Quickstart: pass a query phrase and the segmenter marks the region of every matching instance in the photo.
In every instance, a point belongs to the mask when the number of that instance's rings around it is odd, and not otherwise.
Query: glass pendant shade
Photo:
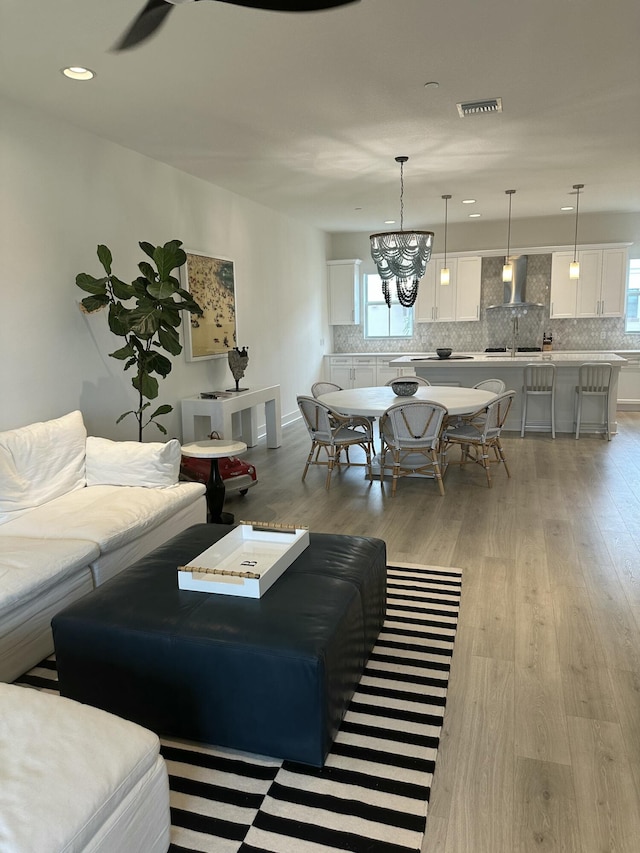
[[[448,201],[452,196],[448,194],[441,196],[445,202],[444,243],[444,264],[440,271],[440,286],[448,286],[450,283],[450,271],[447,265],[447,243],[448,221]]]
[[[401,231],[376,233],[370,236],[371,254],[382,282],[382,289],[387,306],[391,308],[391,296],[390,287],[395,283],[398,300],[403,307],[410,307],[416,302],[419,281],[424,276],[427,264],[430,259],[434,233],[429,231],[404,231],[403,224],[404,207],[403,202],[404,183],[403,178],[403,165],[409,159],[405,155],[394,158],[401,165]]]
[[[579,214],[579,205],[580,191],[584,188],[584,184],[576,184],[572,186],[576,193],[576,211],[575,224],[574,247],[574,258],[569,267],[569,276],[570,280],[578,280],[580,276],[580,265],[577,259],[578,220]]]
[[[502,272],[502,281],[505,283],[511,283],[513,279],[513,266],[510,260],[510,241],[511,219],[512,196],[515,194],[516,190],[508,190],[504,192],[509,196],[508,225],[507,250],[505,257],[505,261]]]

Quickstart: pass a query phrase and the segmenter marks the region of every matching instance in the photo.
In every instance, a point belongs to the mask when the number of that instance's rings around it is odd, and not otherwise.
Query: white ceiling
[[[211,1],[177,5],[159,33],[143,46],[118,54],[109,50],[147,0],[2,0],[0,7],[0,92],[84,129],[331,232],[385,230],[384,219],[400,217],[400,181],[395,155],[410,156],[405,168],[404,227],[432,227],[441,224],[444,213],[443,193],[450,193],[449,222],[466,222],[471,207],[460,204],[464,197],[478,199],[473,208],[485,219],[505,219],[508,206],[505,190],[514,188],[513,219],[553,215],[572,200],[572,184],[585,183],[580,212],[640,212],[640,2],[634,0],[425,0],[364,0],[341,9],[305,14],[273,13]],[[504,113],[459,119],[456,102],[501,97]],[[90,83],[69,81],[59,73],[67,65],[85,65],[98,73]],[[438,81],[439,88],[424,88],[428,81]]]

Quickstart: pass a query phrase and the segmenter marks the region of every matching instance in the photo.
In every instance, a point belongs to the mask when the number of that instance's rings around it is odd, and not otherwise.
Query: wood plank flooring
[[[497,468],[490,491],[480,467],[451,465],[445,478],[446,496],[440,497],[433,481],[402,479],[392,500],[389,486],[364,481],[362,467],[335,472],[330,492],[324,489],[326,468],[310,468],[305,484],[300,481],[310,439],[300,423],[284,428],[282,448],[270,451],[262,443],[245,454],[257,467],[259,482],[244,498],[231,492],[225,507],[241,519],[300,523],[314,530],[380,537],[386,541],[389,559],[462,568],[463,576],[462,608],[443,732],[422,853],[639,853],[640,844],[640,413],[618,412],[619,433],[610,443],[597,436],[580,437],[506,434],[504,442],[512,478]]]

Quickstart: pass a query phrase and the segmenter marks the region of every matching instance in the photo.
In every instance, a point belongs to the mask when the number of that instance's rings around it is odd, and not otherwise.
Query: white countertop
[[[426,353],[418,356],[406,355],[393,359],[390,363],[397,366],[446,367],[450,366],[465,367],[484,366],[491,365],[503,367],[508,366],[521,366],[526,363],[540,361],[549,362],[559,365],[574,365],[589,361],[625,364],[627,360],[611,351],[552,351],[548,352],[519,353],[512,357],[509,353],[454,353],[454,355],[467,356],[463,359],[438,359],[435,353]]]

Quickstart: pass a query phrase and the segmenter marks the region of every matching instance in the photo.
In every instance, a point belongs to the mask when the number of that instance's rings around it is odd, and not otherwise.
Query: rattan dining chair
[[[460,466],[464,466],[469,461],[482,465],[485,471],[488,487],[492,487],[491,464],[503,464],[508,477],[511,477],[500,438],[501,432],[516,392],[511,390],[497,396],[483,407],[451,427],[446,428],[443,435],[443,443],[445,452],[451,444],[459,444],[461,449]],[[495,461],[490,460],[490,449],[494,451]]]
[[[302,477],[304,482],[310,465],[327,465],[326,489],[330,488],[332,472],[335,467],[340,465],[340,454],[342,450],[347,451],[350,447],[359,446],[365,451],[366,463],[354,463],[347,460],[348,465],[366,467],[368,479],[372,480],[373,432],[369,418],[354,416],[344,417],[313,397],[297,396],[297,402],[311,439],[311,448],[308,455]],[[320,451],[323,447],[327,455],[326,461],[319,459]]]
[[[384,383],[386,387],[387,386],[391,386],[393,383],[404,380],[407,381],[415,381],[420,386],[424,387],[431,386],[431,383],[426,379],[422,377],[415,375],[405,375],[403,376],[398,376],[391,379]]]
[[[550,425],[552,437],[555,440],[555,402],[556,380],[556,366],[551,363],[533,363],[525,365],[524,371],[523,396],[521,427],[521,437],[524,437],[527,424],[527,406],[529,397],[548,397],[550,401]]]
[[[609,401],[612,367],[611,363],[587,362],[579,365],[578,376],[578,384],[576,388],[576,395],[575,418],[576,428],[575,439],[579,438],[582,417],[583,401],[585,397],[598,397],[602,399],[604,407],[603,420],[604,431],[608,440],[611,441],[611,432],[609,416]]]
[[[318,381],[313,383],[311,389],[311,393],[314,398],[317,398],[324,394],[334,391],[338,391],[343,390],[342,387],[334,383],[327,381]]]
[[[385,470],[392,470],[392,486],[391,497],[395,496],[398,478],[411,474],[430,474],[437,480],[440,494],[445,494],[440,463],[440,448],[442,432],[448,410],[443,406],[425,401],[413,401],[405,403],[397,403],[388,408],[380,419],[381,451],[379,459],[380,465],[380,481],[383,482]]]
[[[479,390],[484,390],[491,393],[500,394],[506,391],[506,385],[504,381],[500,379],[486,379],[476,384],[472,387]]]

